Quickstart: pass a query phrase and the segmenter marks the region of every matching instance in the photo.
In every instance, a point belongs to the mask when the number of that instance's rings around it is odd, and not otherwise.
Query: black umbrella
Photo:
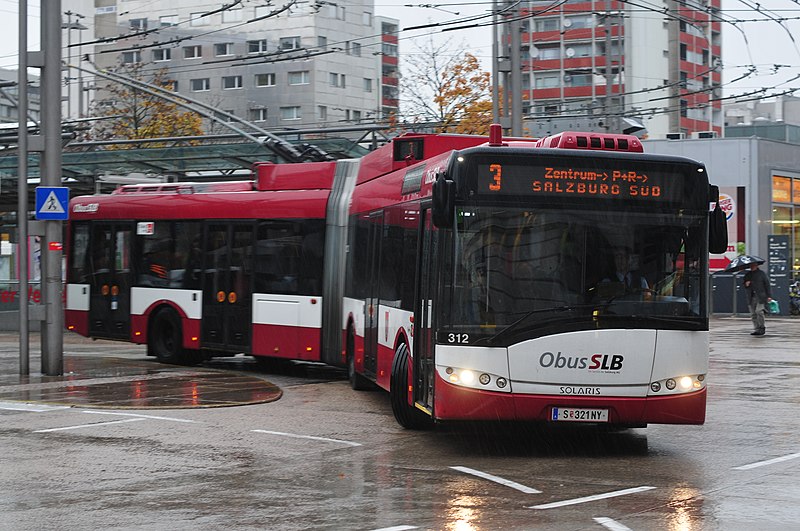
[[[736,257],[729,263],[725,269],[725,272],[736,272],[749,269],[751,264],[756,264],[761,265],[766,261],[760,257],[749,255],[741,255]]]

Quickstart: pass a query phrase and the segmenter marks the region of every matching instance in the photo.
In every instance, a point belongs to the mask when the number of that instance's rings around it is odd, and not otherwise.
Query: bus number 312
[[[469,334],[453,333],[449,333],[447,336],[447,342],[453,344],[465,344],[469,343]]]

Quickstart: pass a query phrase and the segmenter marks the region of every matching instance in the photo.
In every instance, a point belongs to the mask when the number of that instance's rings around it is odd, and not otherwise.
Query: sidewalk
[[[39,333],[30,333],[30,376],[20,376],[19,335],[15,333],[0,333],[0,402],[11,408],[16,404],[25,409],[27,404],[41,404],[80,407],[145,409],[188,408],[234,406],[275,401],[283,394],[280,389],[266,380],[232,371],[198,367],[186,367],[162,364],[147,356],[145,347],[125,343],[88,339],[65,331],[64,339],[63,376],[48,376],[41,374]]]

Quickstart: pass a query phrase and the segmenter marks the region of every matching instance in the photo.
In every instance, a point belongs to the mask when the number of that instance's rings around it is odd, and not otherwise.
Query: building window
[[[539,89],[556,88],[560,86],[561,82],[560,75],[556,73],[551,73],[547,74],[536,74],[534,78],[534,88]]]
[[[280,110],[281,120],[301,120],[300,106],[290,106],[288,107],[281,107]]]
[[[330,86],[336,87],[340,87],[339,74],[337,73],[330,73],[329,77],[330,81]]]
[[[257,19],[266,18],[272,15],[273,8],[268,5],[266,6],[256,6],[254,12],[255,18]]]
[[[327,48],[327,37],[323,36],[318,36],[317,39],[317,46],[322,50],[326,50]]]
[[[276,73],[263,73],[261,74],[255,74],[255,83],[256,87],[268,87],[275,86],[276,82]]]
[[[353,121],[360,122],[362,114],[360,110],[353,110],[352,115],[352,117]]]
[[[250,115],[250,120],[254,122],[262,122],[267,120],[268,116],[268,108],[259,108],[257,109],[250,109],[249,113]]]
[[[373,89],[373,80],[369,78],[363,78],[364,88],[364,92],[372,93]]]
[[[178,15],[165,15],[160,17],[159,18],[159,27],[165,27],[174,26],[178,24]]]
[[[142,31],[147,30],[147,18],[130,18],[129,21],[129,26],[131,30]]]
[[[192,92],[209,91],[210,89],[210,78],[200,78],[198,79],[194,79],[190,80],[190,84]]]
[[[247,41],[247,49],[249,54],[260,53],[267,51],[267,39],[261,39],[259,40],[253,40]]]
[[[215,56],[228,56],[233,55],[233,43],[216,43],[214,46]]]
[[[559,18],[551,17],[553,18],[546,18],[540,19],[538,18],[534,20],[534,32],[540,32],[555,31],[560,30],[560,23]]]
[[[190,14],[189,25],[193,27],[201,26],[205,26],[209,24],[209,18],[205,12],[195,12]]]
[[[280,51],[287,51],[301,48],[301,40],[299,36],[293,36],[291,37],[286,37],[280,38],[279,43],[279,47]]]
[[[365,10],[362,14],[362,25],[369,26],[371,27],[373,22],[372,21],[372,13]]]
[[[397,57],[398,49],[397,45],[393,44],[386,43],[382,43],[382,55],[392,57]]]
[[[238,22],[242,21],[243,17],[242,15],[243,9],[240,8],[236,9],[231,9],[230,8],[222,10],[222,23],[229,23]]]
[[[360,43],[352,42],[350,51],[353,56],[361,57],[361,49],[362,48]]]
[[[132,64],[141,62],[141,51],[129,51],[121,53],[121,60],[122,64]]]
[[[328,110],[327,106],[323,106],[322,105],[318,106],[318,115],[319,119],[323,121],[327,120],[327,110]]]
[[[242,88],[242,76],[222,76],[222,88],[227,90],[228,89],[238,89]]]
[[[192,46],[187,46],[183,48],[184,56],[185,59],[202,58],[202,47],[199,45],[194,45]]]
[[[309,83],[309,71],[299,71],[297,72],[289,72],[288,79],[289,85],[303,85]]]
[[[171,60],[171,49],[168,48],[164,49],[157,49],[153,50],[153,61],[156,62],[167,61]]]
[[[346,14],[346,10],[344,6],[340,6],[335,3],[331,2],[328,3],[329,7],[329,16],[336,19],[341,20],[345,20]]]
[[[535,57],[540,60],[548,60],[559,59],[561,56],[561,49],[559,45],[553,46],[544,46],[536,47],[534,54]]]

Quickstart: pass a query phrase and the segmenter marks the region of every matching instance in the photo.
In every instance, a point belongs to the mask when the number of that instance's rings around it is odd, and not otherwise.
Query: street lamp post
[[[67,29],[67,72],[65,80],[67,85],[67,117],[72,119],[72,96],[73,92],[71,84],[72,78],[71,74],[72,48],[71,36],[72,30],[79,30],[79,37],[78,60],[81,61],[81,50],[80,45],[82,41],[82,31],[88,28],[79,22],[86,16],[69,10],[63,13],[67,16],[67,21],[61,25],[62,30]],[[79,118],[83,116],[82,74],[78,69],[78,87],[77,91],[78,99],[78,114]],[[73,16],[76,18],[73,22]]]

